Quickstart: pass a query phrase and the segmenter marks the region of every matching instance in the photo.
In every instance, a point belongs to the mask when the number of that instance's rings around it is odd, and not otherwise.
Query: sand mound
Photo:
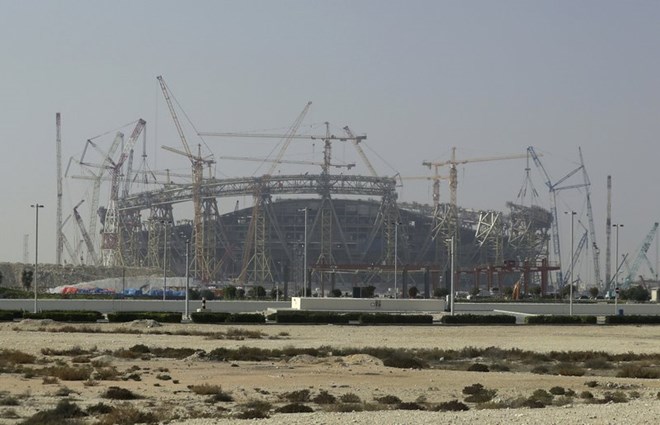
[[[344,363],[352,365],[370,365],[383,366],[383,361],[373,356],[365,354],[353,354],[355,355],[350,355],[343,357]]]

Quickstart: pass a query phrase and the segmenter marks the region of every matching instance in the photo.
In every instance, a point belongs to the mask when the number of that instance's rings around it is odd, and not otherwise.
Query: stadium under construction
[[[134,150],[147,122],[139,120],[127,142],[119,132],[107,151],[88,141],[103,157],[93,173],[84,154],[76,161],[89,172],[82,178],[94,181],[89,200],[91,215],[86,225],[76,206],[73,211],[81,242],[73,247],[67,239],[61,211],[61,183],[58,187],[58,264],[83,262],[100,266],[148,267],[162,269],[168,274],[182,276],[187,271],[201,285],[277,286],[288,296],[303,294],[327,295],[334,289],[345,293],[371,284],[395,297],[408,297],[407,287],[417,287],[421,296],[431,297],[438,288],[448,288],[453,257],[457,290],[511,286],[521,281],[526,291],[530,284],[539,285],[542,291],[549,291],[548,271],[557,271],[558,283],[562,280],[558,265],[558,246],[556,210],[508,202],[506,211],[479,211],[460,208],[456,203],[457,166],[464,163],[528,157],[536,162],[539,158],[531,147],[522,155],[456,160],[454,148],[450,161],[423,164],[435,173],[423,178],[433,183],[433,205],[398,202],[397,190],[404,178],[378,175],[360,147],[366,136],[355,136],[347,126],[341,135],[332,134],[326,124],[325,134],[311,136],[295,134],[309,103],[285,135],[260,135],[279,138],[283,144],[278,154],[271,169],[259,177],[216,178],[204,175],[205,168],[218,158],[190,150],[166,83],[159,77],[159,82],[184,149],[164,148],[188,159],[192,170],[186,183],[173,183],[170,176],[159,182],[159,172],[133,170]],[[320,173],[273,174],[274,167],[286,163],[286,146],[295,138],[315,139],[324,144]],[[333,173],[332,144],[341,141],[354,146],[368,174]],[[252,206],[222,213],[218,205],[237,197],[253,198]],[[450,198],[446,204],[439,201],[440,180],[449,180]],[[109,180],[109,200],[105,206],[99,206],[100,187]],[[151,190],[134,191],[134,181],[153,179]],[[177,216],[177,205],[187,205],[192,215]],[[58,156],[61,148],[59,113],[57,120]],[[199,136],[235,136],[240,134],[198,133]],[[448,169],[449,176],[439,176],[438,169]],[[64,260],[64,250],[71,259]]]

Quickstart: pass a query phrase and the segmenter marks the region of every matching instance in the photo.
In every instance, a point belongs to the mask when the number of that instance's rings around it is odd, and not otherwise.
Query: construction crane
[[[239,156],[220,156],[216,158],[218,159],[229,160],[248,161],[265,163],[282,164],[307,165],[313,165],[322,166],[325,164],[321,162],[310,161],[294,160],[279,160],[264,158],[259,158]],[[347,164],[330,164],[330,166],[340,168],[346,168],[350,170],[351,168],[355,167],[355,163],[349,163]]]
[[[657,234],[659,223],[655,222],[643,241],[631,266],[628,274],[624,281],[624,286],[629,287],[637,275],[639,268],[644,260],[653,240]],[[653,269],[650,270],[653,272]]]
[[[116,162],[111,160],[111,171],[112,179],[109,202],[105,217],[101,243],[102,262],[104,266],[113,266],[118,264],[121,260],[119,255],[120,247],[120,235],[118,209],[120,179],[122,167],[134,145],[146,125],[146,121],[139,119],[129,139],[126,143],[120,156]]]
[[[74,217],[82,234],[83,238],[88,250],[89,254],[92,258],[92,260],[95,265],[99,265],[98,258],[95,251],[94,246],[88,232],[85,228],[83,221],[78,211],[78,207],[85,201],[81,200],[73,209]]]
[[[99,205],[101,190],[101,182],[109,179],[106,179],[105,173],[112,168],[113,160],[115,153],[124,140],[124,134],[118,131],[109,148],[105,152],[93,141],[96,137],[87,140],[82,154],[78,162],[90,176],[71,176],[71,178],[78,179],[93,180],[92,191],[89,213],[89,234],[94,246],[97,246],[96,241],[96,227],[98,220]],[[100,154],[103,159],[100,164],[87,161],[87,151],[90,146]],[[71,160],[69,160],[69,164],[65,175],[68,177],[71,164]],[[95,168],[98,170],[94,172],[89,169]]]
[[[599,256],[600,251],[597,245],[596,241],[594,221],[590,197],[590,181],[584,163],[581,150],[579,147],[580,162],[579,166],[554,183],[545,169],[533,147],[529,146],[526,151],[532,158],[536,166],[542,173],[546,181],[546,185],[551,196],[551,202],[552,222],[551,227],[553,251],[557,261],[561,261],[561,252],[559,238],[559,223],[557,211],[557,193],[563,190],[585,188],[587,195],[587,212],[589,223],[589,233],[591,240],[593,253],[594,273],[597,285],[602,288],[603,283],[600,279]],[[563,185],[566,181],[581,170],[583,177],[583,182],[581,183]],[[561,270],[557,271],[557,282],[564,282]],[[609,282],[606,285],[606,292],[609,288]]]
[[[192,169],[192,184],[194,216],[193,223],[194,259],[196,263],[196,268],[201,274],[201,280],[205,282],[209,281],[210,277],[210,271],[206,260],[204,257],[204,243],[201,188],[203,181],[204,164],[211,164],[215,162],[211,157],[201,157],[201,148],[199,145],[197,155],[193,154],[188,144],[182,127],[180,123],[170,95],[170,92],[162,76],[158,76],[157,79],[159,83],[182,144],[184,151],[164,146],[163,149],[186,157],[190,161]]]
[[[57,190],[57,203],[56,226],[56,265],[62,265],[63,235],[62,224],[62,199],[63,195],[62,180],[61,142],[61,117],[59,111],[56,115],[56,148]]]
[[[438,176],[438,171],[440,167],[446,166],[450,167],[449,174],[450,196],[449,225],[448,237],[454,237],[457,242],[459,240],[458,225],[457,187],[458,182],[457,171],[457,165],[480,162],[526,158],[527,154],[499,156],[495,156],[466,159],[456,159],[456,147],[452,147],[451,160],[437,162],[423,161],[422,165],[435,170],[435,175]],[[439,180],[434,181],[434,197],[438,198],[435,202],[439,205]],[[436,181],[438,186],[436,187]]]
[[[363,150],[360,145],[361,142],[366,139],[366,135],[362,136],[356,137],[352,131],[348,126],[344,126],[343,129],[350,138],[356,150],[367,168],[372,176],[377,177],[377,173]]]
[[[564,277],[563,285],[567,284],[573,279],[575,266],[588,239],[588,233],[589,232],[585,231],[573,253],[570,265],[568,271]]]

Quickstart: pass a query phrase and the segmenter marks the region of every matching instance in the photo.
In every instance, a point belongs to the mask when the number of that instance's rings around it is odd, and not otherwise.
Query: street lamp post
[[[451,272],[450,281],[450,294],[449,298],[450,306],[450,314],[454,316],[454,304],[455,292],[454,288],[455,280],[455,273],[454,269],[455,265],[454,263],[455,259],[454,250],[454,242],[455,240],[453,236],[451,238],[446,240],[446,241],[450,243],[450,274]]]
[[[571,260],[570,264],[571,270],[571,282],[569,282],[569,315],[573,316],[573,285],[572,283],[574,271],[574,218],[577,213],[574,211],[566,212],[564,213],[572,215],[571,216]]]
[[[395,238],[394,265],[394,299],[397,299],[398,295],[397,279],[397,275],[398,269],[397,271],[398,255],[398,230],[399,222],[397,221],[398,222],[394,222],[395,228]],[[404,297],[405,299],[405,295],[404,293]]]
[[[307,288],[308,284],[307,279],[308,279],[307,264],[307,256],[308,252],[307,245],[308,237],[307,232],[308,212],[308,208],[304,208],[298,211],[304,211],[304,260],[303,283],[303,296],[305,296],[307,292]]]
[[[37,301],[38,265],[38,231],[39,227],[38,225],[39,221],[38,216],[39,209],[44,207],[44,205],[37,203],[31,205],[32,208],[35,208],[35,261],[33,282],[34,288],[34,313],[37,313],[38,309]]]
[[[186,249],[185,262],[186,260],[185,271],[186,282],[185,289],[185,302],[184,319],[187,320],[190,318],[189,311],[189,252],[190,240],[186,238]]]
[[[614,280],[615,284],[614,296],[615,300],[615,314],[617,314],[618,304],[617,306],[618,300],[618,296],[619,296],[618,292],[619,282],[618,275],[619,277],[619,228],[624,227],[624,224],[615,224],[611,225],[616,229],[616,247],[615,251],[616,261],[616,268]]]

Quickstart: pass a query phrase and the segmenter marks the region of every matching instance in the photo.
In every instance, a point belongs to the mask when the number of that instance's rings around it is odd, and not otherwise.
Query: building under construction
[[[119,132],[106,152],[89,139],[85,149],[92,147],[102,154],[101,164],[92,164],[82,156],[77,162],[86,167],[95,166],[97,171],[88,173],[86,178],[93,181],[90,218],[86,226],[75,205],[73,214],[83,239],[87,255],[81,255],[81,245],[73,248],[65,236],[60,215],[58,225],[58,262],[65,248],[74,263],[81,261],[101,266],[152,267],[183,275],[188,264],[192,276],[201,283],[211,285],[285,285],[289,296],[302,291],[302,281],[326,293],[331,289],[346,291],[353,287],[372,284],[388,288],[398,279],[414,285],[424,283],[427,293],[446,284],[450,260],[450,240],[455,242],[454,258],[457,275],[463,276],[458,287],[473,285],[475,278],[457,271],[504,264],[539,264],[547,259],[553,215],[542,208],[509,203],[507,212],[464,210],[456,204],[456,166],[471,160],[457,161],[453,150],[451,160],[440,163],[423,163],[436,173],[425,178],[434,182],[434,205],[397,203],[397,188],[404,178],[378,176],[359,145],[367,136],[355,136],[347,126],[340,136],[332,135],[327,124],[325,134],[314,136],[295,134],[311,102],[285,135],[259,135],[281,138],[284,142],[270,170],[260,177],[241,177],[222,179],[204,176],[204,169],[217,159],[191,150],[179,120],[168,88],[159,76],[159,82],[184,149],[164,148],[187,158],[192,166],[187,183],[172,183],[170,174],[159,184],[156,171],[133,171],[134,149],[147,123],[139,119],[127,142]],[[286,175],[274,174],[275,167],[287,162],[284,158],[288,143],[297,138],[315,139],[323,143],[323,161],[319,163],[322,172]],[[349,169],[356,164],[332,164],[332,142],[348,142],[355,147],[370,175],[334,173],[333,167]],[[217,204],[238,197],[253,198],[253,206],[221,214]],[[439,185],[441,179],[448,179],[452,195],[449,203],[439,203]],[[103,181],[110,181],[109,200],[104,206],[99,203],[100,186]],[[133,183],[139,179],[147,180],[153,178],[152,189],[134,192]],[[192,216],[175,216],[175,205],[192,204]],[[525,154],[506,157],[482,158],[473,161],[521,158]],[[449,167],[449,177],[439,176],[440,167]],[[209,136],[224,136],[219,133],[198,134]],[[58,153],[60,143],[58,114]],[[100,233],[100,243],[96,242],[96,233]],[[143,160],[147,151],[143,145]]]

